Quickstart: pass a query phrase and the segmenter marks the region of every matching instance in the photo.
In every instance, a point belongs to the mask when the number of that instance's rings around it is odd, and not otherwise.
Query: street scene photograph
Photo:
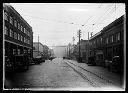
[[[126,16],[125,3],[3,3],[3,90],[25,90],[40,91],[51,90],[74,91],[126,91]]]

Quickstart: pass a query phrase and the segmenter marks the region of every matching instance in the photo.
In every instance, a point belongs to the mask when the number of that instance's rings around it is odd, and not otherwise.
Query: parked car
[[[109,62],[108,65],[108,70],[119,73],[123,72],[123,62],[119,56],[114,56],[112,59],[112,61],[107,61]]]
[[[42,56],[38,56],[34,58],[33,59],[34,63],[36,64],[40,64],[41,62],[45,62],[45,60]]]
[[[29,56],[26,54],[18,54],[20,55],[15,55],[14,58],[15,58],[14,63],[14,69],[17,70],[28,70],[29,64]]]
[[[95,61],[95,57],[93,56],[91,57],[89,57],[88,60],[88,64],[89,66],[94,65],[96,65]]]

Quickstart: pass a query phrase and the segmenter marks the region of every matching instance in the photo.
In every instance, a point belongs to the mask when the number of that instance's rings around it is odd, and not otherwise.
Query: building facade
[[[49,59],[50,54],[49,47],[45,45],[41,44],[43,43],[37,42],[33,42],[33,58],[38,57],[36,56],[41,56],[47,59],[48,57]]]
[[[117,19],[113,22],[104,28],[99,32],[92,37],[90,38],[89,43],[89,47],[90,45],[89,49],[90,53],[89,51],[89,56],[95,56],[96,58],[95,62],[96,62],[97,65],[105,66],[106,65],[105,62],[107,60],[111,61],[114,56],[118,56],[121,57],[122,61],[122,63],[124,62],[123,58],[124,60],[124,15],[122,16],[121,17]]]
[[[33,58],[34,58],[38,56],[42,56],[43,55],[44,47],[42,43],[38,42],[33,42]]]
[[[7,55],[10,59],[11,61],[12,56],[20,54],[26,54],[31,57],[33,56],[33,33],[32,28],[22,17],[14,8],[10,5],[3,4],[3,24],[4,40],[4,52],[6,57]]]

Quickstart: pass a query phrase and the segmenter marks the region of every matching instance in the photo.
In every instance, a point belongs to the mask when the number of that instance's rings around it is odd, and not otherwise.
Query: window
[[[101,39],[101,44],[102,42],[102,37]]]
[[[14,26],[17,27],[17,21],[15,19],[14,24]]]
[[[13,49],[13,55],[17,54],[16,53],[16,49]]]
[[[23,41],[23,38],[21,34],[21,41]]]
[[[20,54],[20,49],[18,49],[18,54]]]
[[[30,36],[30,32],[28,30],[28,36]]]
[[[106,42],[108,45],[108,38],[106,38]]]
[[[117,38],[117,40],[120,40],[120,33],[118,33]]]
[[[26,29],[26,33],[28,36],[28,31]]]
[[[113,42],[113,34],[111,37],[111,41]]]
[[[10,28],[10,37],[13,37],[13,32]]]
[[[20,31],[20,23],[18,23],[18,28]]]
[[[24,42],[25,44],[25,40],[26,40],[24,36]]]
[[[30,40],[28,40],[28,44],[30,44]]]
[[[24,33],[26,33],[26,29],[24,27]]]
[[[13,26],[13,19],[10,15],[10,22]]]
[[[17,34],[18,33],[14,32],[14,38],[17,39]]]
[[[5,25],[5,30],[4,28],[5,32],[4,30],[6,36],[7,34],[8,36],[8,29]]]
[[[21,25],[21,31],[23,31],[23,27]]]
[[[8,21],[8,15],[6,11],[4,14],[4,19]]]
[[[18,40],[20,40],[20,34],[18,34]]]

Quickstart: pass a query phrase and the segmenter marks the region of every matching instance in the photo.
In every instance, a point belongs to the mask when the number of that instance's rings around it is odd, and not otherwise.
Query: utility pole
[[[39,34],[38,36],[38,56],[39,54]]]
[[[81,61],[81,57],[80,46],[80,42],[81,34],[81,30],[79,28],[77,35],[78,33],[79,43],[79,61]]]

